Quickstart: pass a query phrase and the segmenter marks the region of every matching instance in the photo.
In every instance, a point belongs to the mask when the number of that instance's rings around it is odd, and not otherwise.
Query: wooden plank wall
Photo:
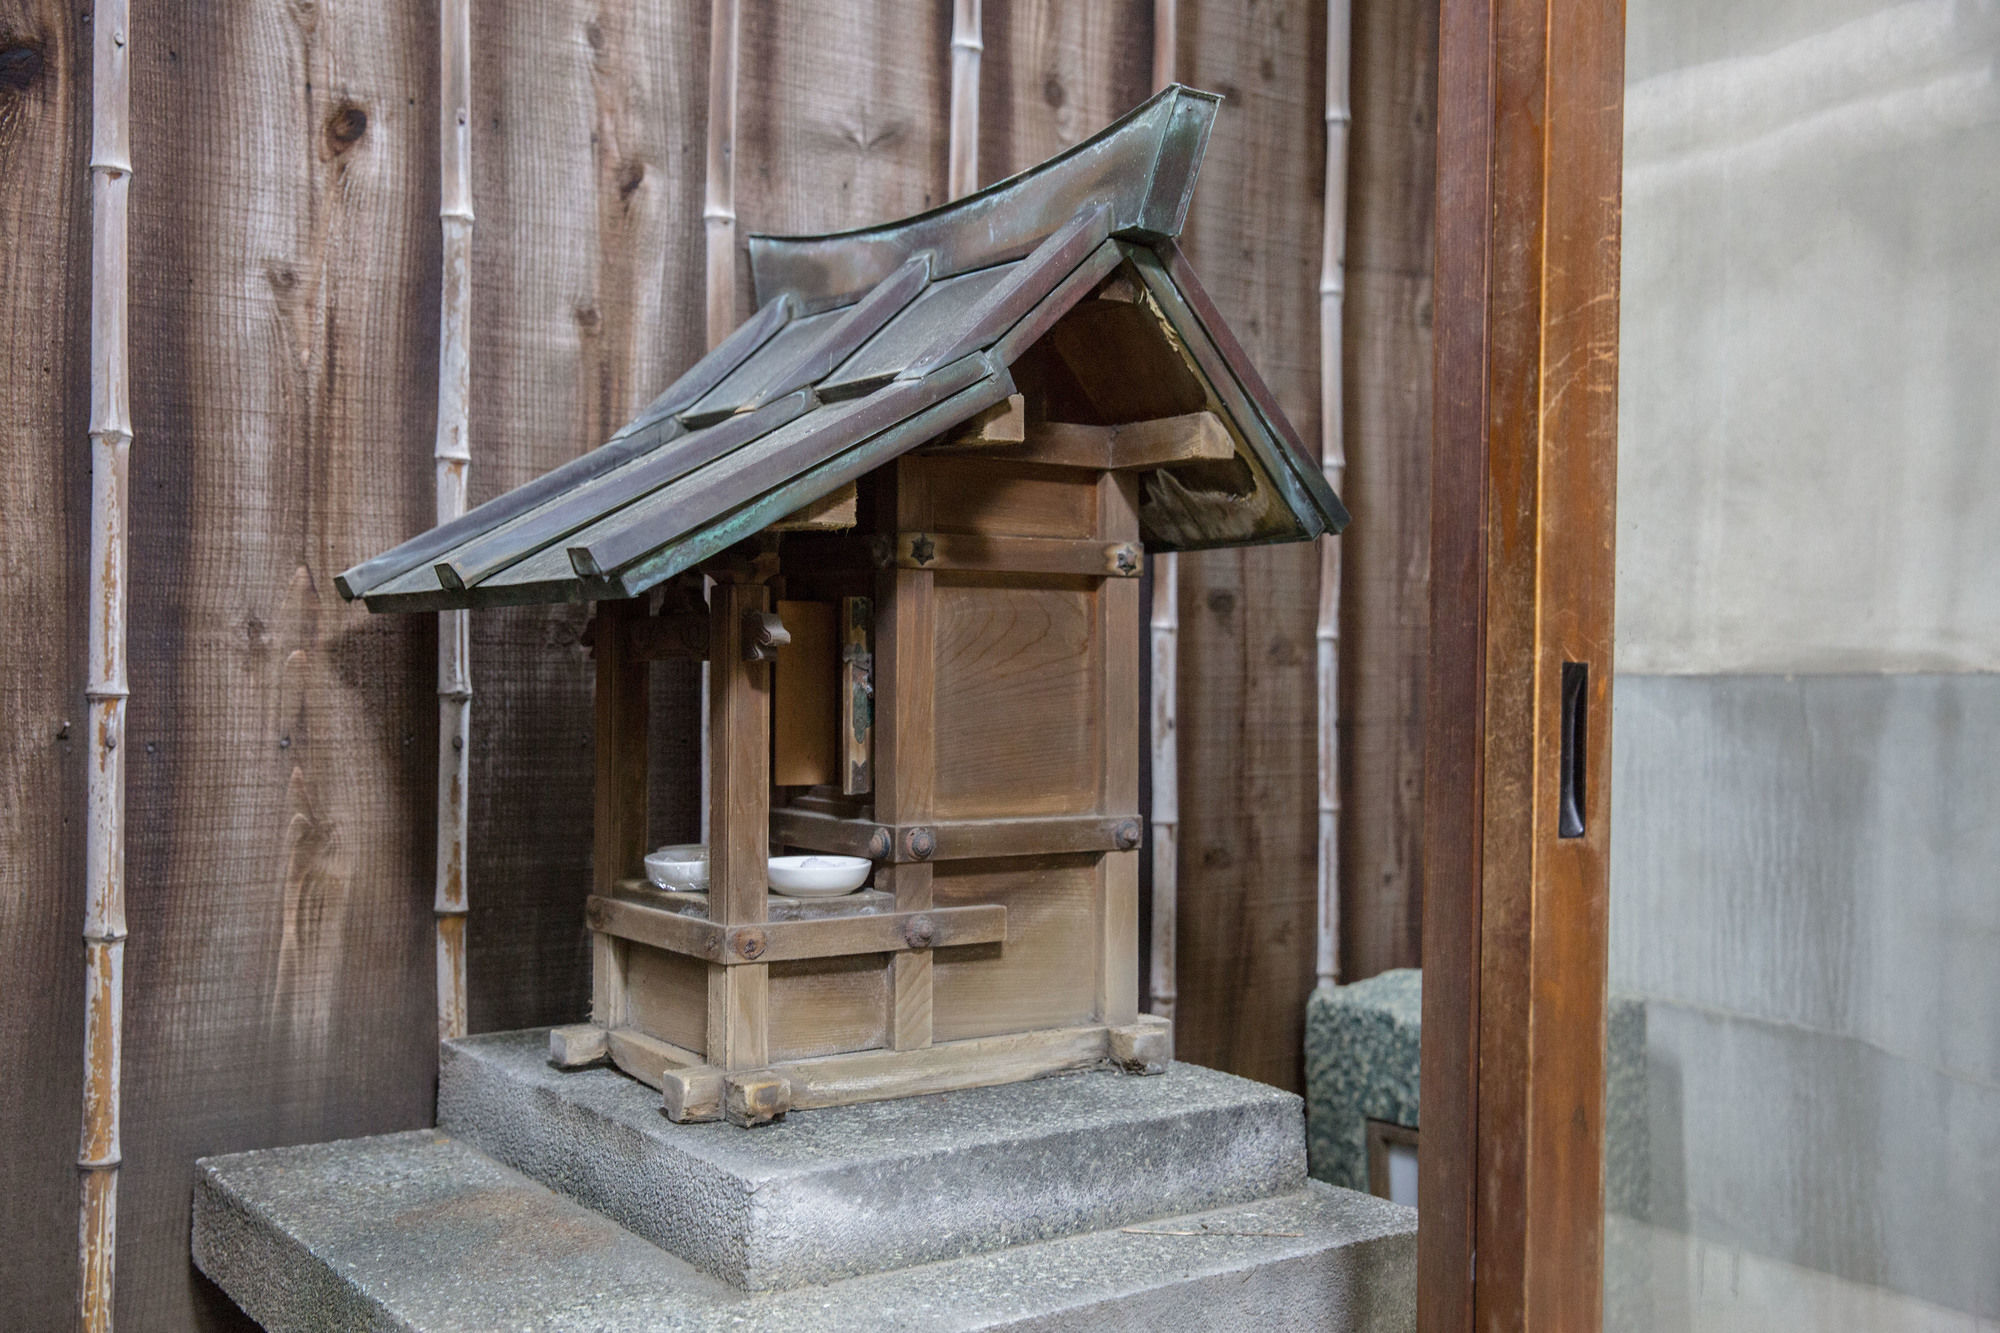
[[[83,168],[88,140],[90,39],[64,0],[0,0],[0,367],[0,612],[9,627],[0,640],[0,1162],[5,1164],[9,1197],[0,1212],[0,1290],[24,1326],[62,1328],[75,1300],[78,1130],[82,1081],[83,917],[84,666],[86,622],[79,601],[86,585],[89,497],[87,369],[90,193]]]
[[[1317,556],[1309,545],[1289,545],[1192,554],[1181,561],[1181,801],[1177,1055],[1300,1091],[1304,1003],[1314,983],[1317,821],[1315,729]],[[1184,241],[1197,270],[1304,441],[1318,440],[1317,297],[1322,210],[1325,11],[1311,0],[1259,4],[1250,23],[1239,6],[1217,0],[1183,0],[1179,78],[1224,95]]]
[[[1428,643],[1432,260],[1438,12],[1435,5],[1356,0],[1353,9],[1353,119],[1349,192],[1345,360],[1347,468],[1344,499],[1361,519],[1344,535],[1342,625],[1342,979],[1350,981],[1419,962],[1424,701]]]
[[[201,1154],[420,1126],[432,1112],[433,617],[373,617],[337,601],[333,572],[430,524],[438,268],[435,16],[391,1],[189,12],[144,0],[134,6],[132,669],[125,1180],[120,1210],[118,1320],[130,1328],[237,1327],[232,1306],[192,1274],[186,1250],[191,1162]],[[82,716],[86,341],[88,28],[67,4],[0,0],[0,412],[0,578],[11,626],[0,650],[0,1130],[11,1190],[0,1220],[0,1282],[22,1327],[63,1327],[74,1304],[75,1147],[80,1066],[80,749],[61,729]],[[483,500],[598,442],[700,350],[707,7],[622,0],[491,0],[475,6],[473,501]],[[1296,1088],[1299,1014],[1313,971],[1312,553],[1293,548],[1197,557],[1184,570],[1184,800],[1182,1055]],[[475,1031],[572,1020],[586,1010],[592,680],[578,610],[530,608],[475,617],[470,982]],[[737,198],[743,231],[830,228],[907,214],[944,198],[949,5],[896,13],[789,0],[744,14]],[[1320,189],[1321,6],[1303,1],[1183,0],[1182,79],[1226,93],[1188,241],[1205,279],[1307,439],[1315,439],[1314,320]],[[1422,512],[1421,468],[1400,452],[1422,441],[1429,403],[1407,378],[1427,368],[1427,228],[1428,18],[1357,0],[1356,197],[1378,172],[1397,182],[1379,214],[1356,205],[1350,329],[1380,316],[1394,345],[1349,355],[1357,534],[1387,505]],[[987,0],[980,177],[995,180],[1093,132],[1148,93],[1151,1]],[[1350,815],[1355,861],[1394,868],[1354,901],[1349,974],[1412,960],[1408,793],[1370,805],[1376,752],[1403,753],[1394,677],[1413,653],[1394,606],[1422,606],[1398,528],[1381,556],[1349,546],[1356,707],[1353,810],[1394,825],[1377,840]],[[698,789],[693,675],[656,671],[654,831],[692,837]],[[1371,140],[1369,107],[1406,117]],[[1377,434],[1398,460],[1370,473]]]

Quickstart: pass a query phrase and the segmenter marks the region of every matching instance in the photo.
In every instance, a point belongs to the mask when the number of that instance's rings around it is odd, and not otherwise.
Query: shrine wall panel
[[[1102,856],[1067,855],[937,863],[932,888],[939,908],[997,903],[1008,909],[1005,944],[941,949],[934,952],[934,1036],[941,1041],[1084,1023],[1094,1019],[1096,968],[1096,901],[1102,881]]]
[[[941,819],[1085,813],[1098,805],[1099,743],[1099,668],[1093,632],[1097,594],[1081,579],[1077,588],[1025,587],[1009,576],[939,575],[935,583],[936,742],[935,813]]]

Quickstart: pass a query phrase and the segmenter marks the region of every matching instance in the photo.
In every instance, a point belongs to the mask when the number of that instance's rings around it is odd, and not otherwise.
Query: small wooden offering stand
[[[341,592],[382,611],[584,599],[596,602],[596,802],[592,1021],[553,1033],[552,1060],[569,1067],[608,1058],[661,1093],[671,1118],[760,1124],[788,1111],[1022,1080],[1106,1062],[1156,1072],[1172,1057],[1168,1022],[1138,1013],[1139,598],[1144,553],[1309,538],[1343,527],[1346,515],[1174,246],[1215,109],[1213,97],[1174,86],[1090,141],[1026,174],[911,220],[833,237],[752,239],[760,311],[603,448],[342,575]],[[660,891],[645,881],[648,665],[678,656],[710,663],[708,892]],[[774,847],[868,857],[873,887],[848,897],[803,904],[768,895],[766,862]]]

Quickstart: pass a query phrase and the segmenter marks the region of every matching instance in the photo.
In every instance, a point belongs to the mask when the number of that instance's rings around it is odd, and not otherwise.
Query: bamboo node
[[[85,1171],[115,1171],[122,1163],[122,1155],[116,1154],[95,1158],[80,1153],[77,1162],[79,1169]]]

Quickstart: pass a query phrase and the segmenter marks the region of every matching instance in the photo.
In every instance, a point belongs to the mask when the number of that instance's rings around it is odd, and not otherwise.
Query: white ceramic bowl
[[[865,882],[873,864],[868,858],[828,855],[770,857],[768,871],[770,886],[781,895],[794,898],[825,898],[841,896],[853,892]]]
[[[702,890],[707,888],[709,879],[708,850],[705,844],[682,844],[663,847],[645,857],[645,867],[649,880],[663,888],[681,890]]]

